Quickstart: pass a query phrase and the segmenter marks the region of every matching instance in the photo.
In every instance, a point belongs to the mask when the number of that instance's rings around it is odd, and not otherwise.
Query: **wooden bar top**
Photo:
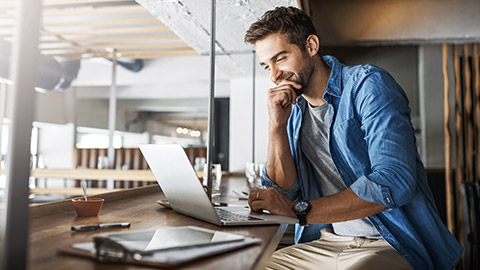
[[[38,168],[31,170],[31,176],[37,178],[48,178],[71,179],[103,180],[107,180],[112,179],[118,181],[156,181],[156,180],[151,170],[127,170],[105,169],[54,169]],[[203,171],[197,171],[197,176],[199,179],[203,178]],[[227,176],[230,174],[227,172],[222,172],[222,176]],[[4,173],[0,168],[0,174]]]
[[[180,226],[191,225],[256,237],[262,240],[261,245],[255,245],[187,263],[176,269],[262,269],[277,246],[286,228],[286,225],[241,226],[233,227],[220,227],[182,215],[158,205],[155,201],[164,198],[158,185],[153,185],[111,193],[97,196],[105,198],[105,203],[97,217],[78,217],[70,201],[63,201],[32,206],[30,210],[30,234],[29,257],[29,269],[70,269],[152,269],[148,267],[125,264],[101,264],[89,259],[60,254],[56,253],[59,248],[71,246],[73,243],[88,242],[92,240],[92,235],[106,232],[136,230],[151,230],[168,226]],[[236,204],[245,204],[248,202],[239,200],[233,191],[248,191],[245,178],[231,176],[223,178],[222,185],[222,196],[221,201]],[[125,229],[101,230],[85,232],[71,232],[70,228],[74,225],[105,223],[110,222],[130,222],[132,227]]]

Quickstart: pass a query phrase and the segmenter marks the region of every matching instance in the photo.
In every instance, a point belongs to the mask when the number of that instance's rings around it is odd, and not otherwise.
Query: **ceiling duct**
[[[56,89],[60,91],[64,91],[68,90],[72,83],[77,77],[81,66],[81,60],[66,60],[59,62],[63,70],[62,78],[56,87]],[[131,59],[123,58],[117,60],[117,64],[127,70],[133,72],[138,72],[142,70],[144,66],[144,61],[140,59]],[[106,60],[111,61],[110,58]]]
[[[59,62],[50,56],[40,55],[39,58],[39,64],[38,68],[39,76],[37,86],[34,88],[39,92],[47,92],[55,89],[61,91],[65,91],[69,89],[74,79],[76,79],[81,66],[81,60],[67,60]],[[1,40],[0,41],[0,77],[4,82],[11,83],[11,79],[9,75],[11,48],[11,43]],[[117,63],[120,66],[132,72],[138,72],[143,69],[144,63],[142,59],[119,59]]]
[[[140,71],[143,69],[144,63],[142,59],[134,59],[120,58],[122,59],[117,59],[117,64],[127,70],[135,73]]]
[[[38,64],[38,73],[39,75],[35,89],[40,92],[44,92],[52,90],[59,82],[62,77],[63,72],[61,66],[56,60],[51,57],[40,54]],[[11,43],[1,40],[0,41],[0,77],[6,81],[12,81],[9,73],[10,69]]]
[[[60,64],[62,68],[62,77],[60,81],[56,86],[56,90],[63,91],[68,90],[71,85],[72,81],[76,79],[81,66],[81,61],[79,60],[68,60],[64,61],[61,61]]]
[[[60,82],[63,74],[62,68],[58,62],[54,58],[40,54],[39,58],[38,67],[39,76],[37,80],[37,86],[34,88],[39,92],[46,92],[54,89],[56,85]]]

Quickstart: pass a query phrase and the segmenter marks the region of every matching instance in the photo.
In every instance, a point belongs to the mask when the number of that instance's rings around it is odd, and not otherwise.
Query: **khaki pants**
[[[331,269],[367,269],[369,270],[382,269],[394,270],[399,269],[412,269],[409,263],[398,253],[383,239],[376,240],[358,237],[353,237],[339,236],[331,232],[327,229],[323,229],[319,240],[287,247],[279,250],[274,253],[266,268],[267,269],[320,269],[324,270]]]

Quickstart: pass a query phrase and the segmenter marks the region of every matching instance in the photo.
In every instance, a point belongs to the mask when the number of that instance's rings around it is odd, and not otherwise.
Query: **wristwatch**
[[[311,209],[311,204],[307,201],[298,201],[293,205],[292,209],[296,215],[299,220],[299,224],[302,226],[303,226],[307,225],[306,218],[307,215]]]

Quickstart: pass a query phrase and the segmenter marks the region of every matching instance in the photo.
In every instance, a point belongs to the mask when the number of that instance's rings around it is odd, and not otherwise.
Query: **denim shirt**
[[[366,201],[384,205],[387,209],[368,218],[384,239],[412,265],[414,269],[452,269],[461,257],[463,249],[441,220],[438,214],[431,191],[427,182],[425,170],[417,151],[413,127],[410,120],[410,111],[405,93],[388,72],[372,65],[348,66],[342,64],[333,56],[326,56],[322,59],[332,69],[323,98],[328,103],[329,117],[329,142],[331,157],[344,183],[360,198]],[[307,102],[303,97],[299,96],[296,104],[292,105],[292,112],[288,121],[287,130],[291,151],[297,170],[297,178],[293,186],[288,190],[284,190],[270,179],[265,167],[261,182],[267,187],[274,187],[292,200],[313,200],[323,196],[319,177],[314,168],[302,152],[299,139],[301,130],[302,118]],[[304,227],[296,224],[295,243],[301,243],[319,239],[321,228],[331,227],[331,224],[311,224]]]

